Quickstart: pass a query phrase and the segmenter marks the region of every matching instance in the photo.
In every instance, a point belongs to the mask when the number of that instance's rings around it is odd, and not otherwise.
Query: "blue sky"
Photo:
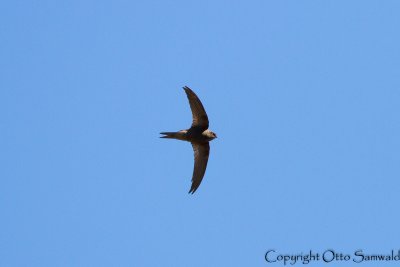
[[[400,125],[400,3],[396,1],[200,1],[3,1],[0,5],[0,163],[0,266],[283,266],[283,263],[267,264],[263,256],[268,249],[275,249],[280,253],[296,254],[310,250],[322,252],[328,249],[350,254],[359,248],[368,253],[384,253],[399,249]],[[189,143],[160,139],[158,132],[179,130],[191,126],[191,114],[182,86],[190,86],[200,97],[209,115],[211,128],[220,137],[211,143],[211,154],[206,175],[198,191],[193,195],[188,194],[193,165],[193,152]],[[330,265],[351,266],[351,262],[330,263]],[[362,266],[376,266],[376,262],[368,262]],[[395,261],[383,266],[397,265]],[[326,265],[320,262],[309,265]]]

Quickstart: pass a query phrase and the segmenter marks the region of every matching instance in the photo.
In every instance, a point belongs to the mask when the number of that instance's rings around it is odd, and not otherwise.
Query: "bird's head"
[[[207,137],[211,140],[217,138],[217,137],[216,133],[215,133],[211,131],[207,131]]]

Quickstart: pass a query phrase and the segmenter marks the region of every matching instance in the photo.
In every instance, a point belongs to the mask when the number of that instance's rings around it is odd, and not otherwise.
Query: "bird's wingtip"
[[[185,91],[190,90],[191,90],[188,86],[184,86],[182,87]]]
[[[188,193],[189,194],[194,194],[196,191],[198,189],[192,186]]]

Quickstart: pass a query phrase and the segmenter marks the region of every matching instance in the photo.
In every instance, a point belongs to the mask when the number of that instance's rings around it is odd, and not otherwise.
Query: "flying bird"
[[[194,92],[188,87],[186,86],[182,88],[185,90],[191,108],[193,121],[191,127],[185,130],[181,130],[177,132],[161,132],[160,134],[165,135],[159,138],[168,138],[191,142],[194,152],[194,166],[192,180],[192,184],[189,193],[194,193],[198,189],[206,171],[210,150],[209,141],[218,138],[216,134],[208,129],[209,125],[208,117],[204,108],[200,100]]]

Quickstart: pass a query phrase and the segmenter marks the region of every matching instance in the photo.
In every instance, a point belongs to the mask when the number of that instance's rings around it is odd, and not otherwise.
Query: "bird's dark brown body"
[[[196,130],[190,129],[186,130],[182,130],[177,132],[162,132],[161,134],[166,135],[161,137],[162,138],[169,138],[176,139],[193,143],[203,143],[208,142],[216,138],[215,134],[208,130],[202,132],[195,129]]]

